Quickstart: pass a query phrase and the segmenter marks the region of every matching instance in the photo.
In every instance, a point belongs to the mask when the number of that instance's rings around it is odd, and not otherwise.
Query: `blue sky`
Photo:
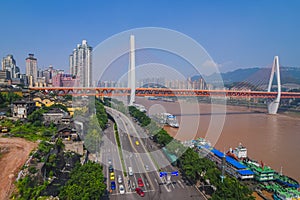
[[[68,70],[68,56],[82,39],[86,39],[91,46],[95,46],[107,38],[117,33],[134,28],[151,26],[169,28],[183,33],[193,38],[204,47],[216,63],[220,64],[220,71],[228,71],[239,68],[271,65],[274,55],[279,55],[281,64],[285,66],[291,66],[300,67],[300,11],[300,1],[294,0],[219,0],[153,1],[139,0],[115,1],[81,0],[33,0],[29,1],[21,0],[1,0],[0,5],[0,22],[1,26],[0,39],[0,58],[12,53],[23,73],[25,68],[25,59],[28,53],[34,53],[38,59],[38,64],[41,69],[51,64],[56,68]]]

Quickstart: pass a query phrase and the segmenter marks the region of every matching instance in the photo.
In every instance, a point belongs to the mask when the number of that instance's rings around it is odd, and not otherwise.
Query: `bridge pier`
[[[272,67],[271,74],[268,87],[268,92],[271,92],[272,83],[273,81],[274,75],[276,72],[277,86],[277,95],[276,99],[267,101],[267,106],[269,115],[270,114],[277,114],[278,109],[279,107],[281,95],[281,83],[280,78],[279,61],[278,56],[275,56],[274,59],[273,65]]]
[[[275,99],[275,100],[267,102],[268,114],[277,114],[278,108],[279,108],[280,100]]]

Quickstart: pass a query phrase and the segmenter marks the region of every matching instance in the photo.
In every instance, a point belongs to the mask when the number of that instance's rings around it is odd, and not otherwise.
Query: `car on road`
[[[124,186],[122,184],[120,185],[119,186],[119,190],[120,194],[124,194],[125,192]]]
[[[131,177],[133,174],[133,172],[132,167],[128,167],[128,172]]]
[[[108,159],[108,164],[111,165],[112,165],[112,163],[111,159]]]
[[[138,186],[140,187],[144,187],[144,184],[141,178],[138,178]]]
[[[111,184],[111,190],[115,190],[116,188],[116,186],[115,181],[112,181]]]
[[[140,188],[136,188],[135,190],[137,194],[141,196],[142,197],[146,196],[145,195],[144,191]]]
[[[149,171],[149,166],[147,165],[143,166],[145,167],[146,171]]]
[[[110,173],[110,180],[114,180],[115,178],[114,173]]]
[[[135,143],[138,147],[139,144],[139,141],[137,139]]]
[[[111,165],[109,165],[109,173],[113,173],[114,171],[113,166]]]
[[[118,175],[118,182],[119,184],[123,182],[122,177],[121,175]]]

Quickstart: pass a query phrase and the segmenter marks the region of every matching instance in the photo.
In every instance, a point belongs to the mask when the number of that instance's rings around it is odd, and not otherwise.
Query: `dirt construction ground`
[[[38,144],[19,138],[4,138],[0,137],[0,152],[2,152],[0,158],[0,200],[9,199],[10,195],[14,188],[14,182],[18,175],[20,169],[27,160],[30,153]]]

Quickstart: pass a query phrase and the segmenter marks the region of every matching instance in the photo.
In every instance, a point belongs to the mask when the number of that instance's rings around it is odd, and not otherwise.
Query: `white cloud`
[[[212,60],[207,60],[202,64],[202,68],[203,67],[207,68],[206,67],[210,68],[211,67],[215,68],[218,67],[218,64],[216,63]]]

